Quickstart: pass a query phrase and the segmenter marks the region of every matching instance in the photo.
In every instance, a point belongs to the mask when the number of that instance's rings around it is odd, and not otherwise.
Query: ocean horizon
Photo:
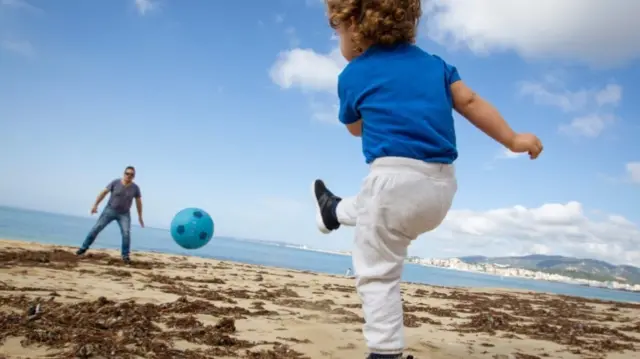
[[[186,250],[178,246],[172,239],[168,229],[132,226],[132,257],[136,251],[149,251],[206,258],[337,275],[342,275],[352,265],[350,256],[321,250],[299,248],[297,244],[275,241],[262,241],[255,239],[224,237],[214,237],[209,244],[197,250]],[[555,282],[512,277],[501,277],[483,273],[471,272],[406,263],[403,275],[403,281],[437,286],[483,288],[499,288],[551,293],[615,301],[640,302],[640,293],[630,292]],[[95,223],[95,218],[59,214],[28,209],[0,206],[0,238],[66,246],[79,246],[89,230]],[[113,223],[105,229],[97,239],[92,249],[120,249],[120,234],[117,224]]]

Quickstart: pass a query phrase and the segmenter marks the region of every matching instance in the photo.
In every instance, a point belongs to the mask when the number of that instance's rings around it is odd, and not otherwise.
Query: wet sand
[[[116,251],[92,250],[82,258],[76,258],[72,248],[15,241],[0,240],[0,358],[226,358],[363,358],[366,351],[361,332],[362,315],[352,279],[334,276],[198,258],[152,253],[133,253],[133,266],[123,266]],[[498,359],[573,358],[638,358],[640,349],[640,303],[616,303],[539,293],[522,293],[509,290],[478,290],[437,287],[415,284],[403,284],[407,351],[417,359],[488,358]]]

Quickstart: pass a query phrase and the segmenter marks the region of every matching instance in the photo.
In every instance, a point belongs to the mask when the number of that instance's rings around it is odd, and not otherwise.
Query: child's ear
[[[356,18],[355,17],[351,17],[349,23],[348,29],[350,32],[354,32],[356,30],[357,26],[358,23]]]

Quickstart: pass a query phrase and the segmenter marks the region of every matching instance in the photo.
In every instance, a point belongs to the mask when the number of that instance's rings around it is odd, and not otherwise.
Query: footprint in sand
[[[441,351],[441,348],[437,346],[430,342],[420,342],[420,344],[421,346],[426,348],[433,352],[437,352]]]

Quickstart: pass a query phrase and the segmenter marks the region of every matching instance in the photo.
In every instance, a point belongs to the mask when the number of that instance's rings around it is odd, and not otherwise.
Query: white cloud
[[[549,80],[548,78],[543,82],[536,82],[524,81],[519,84],[519,94],[527,96],[531,96],[537,104],[544,105],[554,106],[566,112],[575,112],[595,107],[612,106],[617,106],[621,102],[623,90],[621,86],[616,84],[609,84],[599,89],[592,88],[588,89],[583,88],[575,90],[569,90],[565,88],[562,83],[557,79]]]
[[[0,42],[0,47],[6,51],[8,51],[24,57],[31,58],[35,56],[36,52],[34,47],[29,41],[21,40],[9,40],[5,39]]]
[[[615,117],[608,114],[600,115],[602,114],[592,114],[574,118],[569,124],[561,124],[558,129],[561,133],[569,135],[581,136],[589,138],[596,138],[609,126],[615,122]]]
[[[145,15],[149,12],[154,10],[155,8],[156,10],[157,5],[156,3],[150,0],[134,0],[134,3],[139,14],[144,16]]]
[[[630,179],[632,183],[640,184],[640,162],[631,162],[626,164],[626,168],[629,178]]]
[[[505,148],[501,151],[500,151],[496,157],[496,159],[513,159],[521,157],[525,155],[527,153],[519,153],[513,152],[510,150],[506,148]]]
[[[554,106],[559,108],[566,112],[570,112],[579,110],[583,108],[588,104],[589,94],[587,90],[570,91],[566,90],[554,91],[550,90],[544,83],[528,82],[521,82],[519,91],[521,95],[525,95],[532,96],[534,100],[537,104]]]
[[[615,122],[616,116],[610,113],[612,109],[618,106],[622,100],[623,90],[620,85],[611,83],[599,89],[595,88],[572,90],[567,90],[559,79],[547,76],[543,82],[520,82],[519,87],[519,94],[527,96],[531,96],[537,104],[556,107],[567,113],[584,113],[575,117],[568,123],[560,124],[558,128],[559,132],[573,136],[581,136],[589,138],[596,138]]]
[[[310,100],[310,106],[311,110],[313,119],[319,122],[330,124],[339,124],[338,118],[339,106],[336,101],[324,101]]]
[[[290,47],[294,48],[300,45],[300,40],[297,35],[295,28],[290,26],[285,29],[285,33],[289,40],[290,46]]]
[[[596,96],[596,101],[599,106],[608,105],[612,105],[617,106],[621,102],[622,96],[622,87],[618,85],[614,84],[608,84],[606,87],[596,93],[595,98]]]
[[[346,64],[346,62],[341,56],[339,49],[335,49],[327,54],[320,54],[311,49],[304,49],[296,48],[291,50],[281,52],[276,62],[269,71],[270,76],[273,82],[285,89],[296,87],[306,91],[322,91],[336,94],[338,76]]]
[[[553,254],[552,249],[549,247],[545,245],[539,244],[532,244],[528,249],[527,253],[530,254],[539,254],[548,255]]]
[[[628,162],[624,167],[626,173],[619,175],[614,175],[599,173],[598,176],[602,179],[612,184],[640,184],[640,160],[635,162]]]
[[[311,49],[296,48],[291,50],[281,52],[269,72],[270,77],[273,82],[284,89],[298,88],[307,94],[310,108],[312,112],[312,118],[317,121],[329,123],[337,123],[338,108],[337,89],[338,76],[347,63],[341,55],[339,48],[335,48],[326,54],[319,53]],[[312,97],[315,92],[330,98],[321,101]]]
[[[598,219],[588,218],[580,202],[569,202],[564,204],[556,203],[543,205],[537,208],[527,208],[520,206],[485,211],[455,210],[451,211],[440,228],[432,235],[427,235],[428,240],[456,240],[460,248],[470,245],[477,253],[460,253],[469,254],[502,255],[514,252],[514,248],[520,248],[519,254],[542,253],[550,253],[602,259],[617,263],[640,265],[640,228],[626,218],[616,215],[611,215]]]
[[[30,15],[42,15],[44,11],[24,0],[0,0],[0,50],[29,58],[33,58],[36,54],[36,50],[32,43],[18,34],[14,34],[18,29],[11,25],[18,22],[16,17],[16,21],[11,21],[14,16],[19,16],[20,13],[27,13]],[[5,14],[9,21],[4,21]]]
[[[39,8],[35,6],[24,0],[0,0],[0,6],[3,6],[9,8],[13,8],[30,11],[33,12],[41,12],[43,11]]]
[[[475,53],[484,54],[496,51],[512,50],[527,58],[553,58],[573,60],[595,66],[610,66],[619,65],[640,58],[640,22],[636,20],[640,11],[640,2],[631,0],[613,0],[609,1],[595,0],[540,0],[536,1],[518,0],[433,0],[423,3],[429,37],[446,46],[466,46]]]

